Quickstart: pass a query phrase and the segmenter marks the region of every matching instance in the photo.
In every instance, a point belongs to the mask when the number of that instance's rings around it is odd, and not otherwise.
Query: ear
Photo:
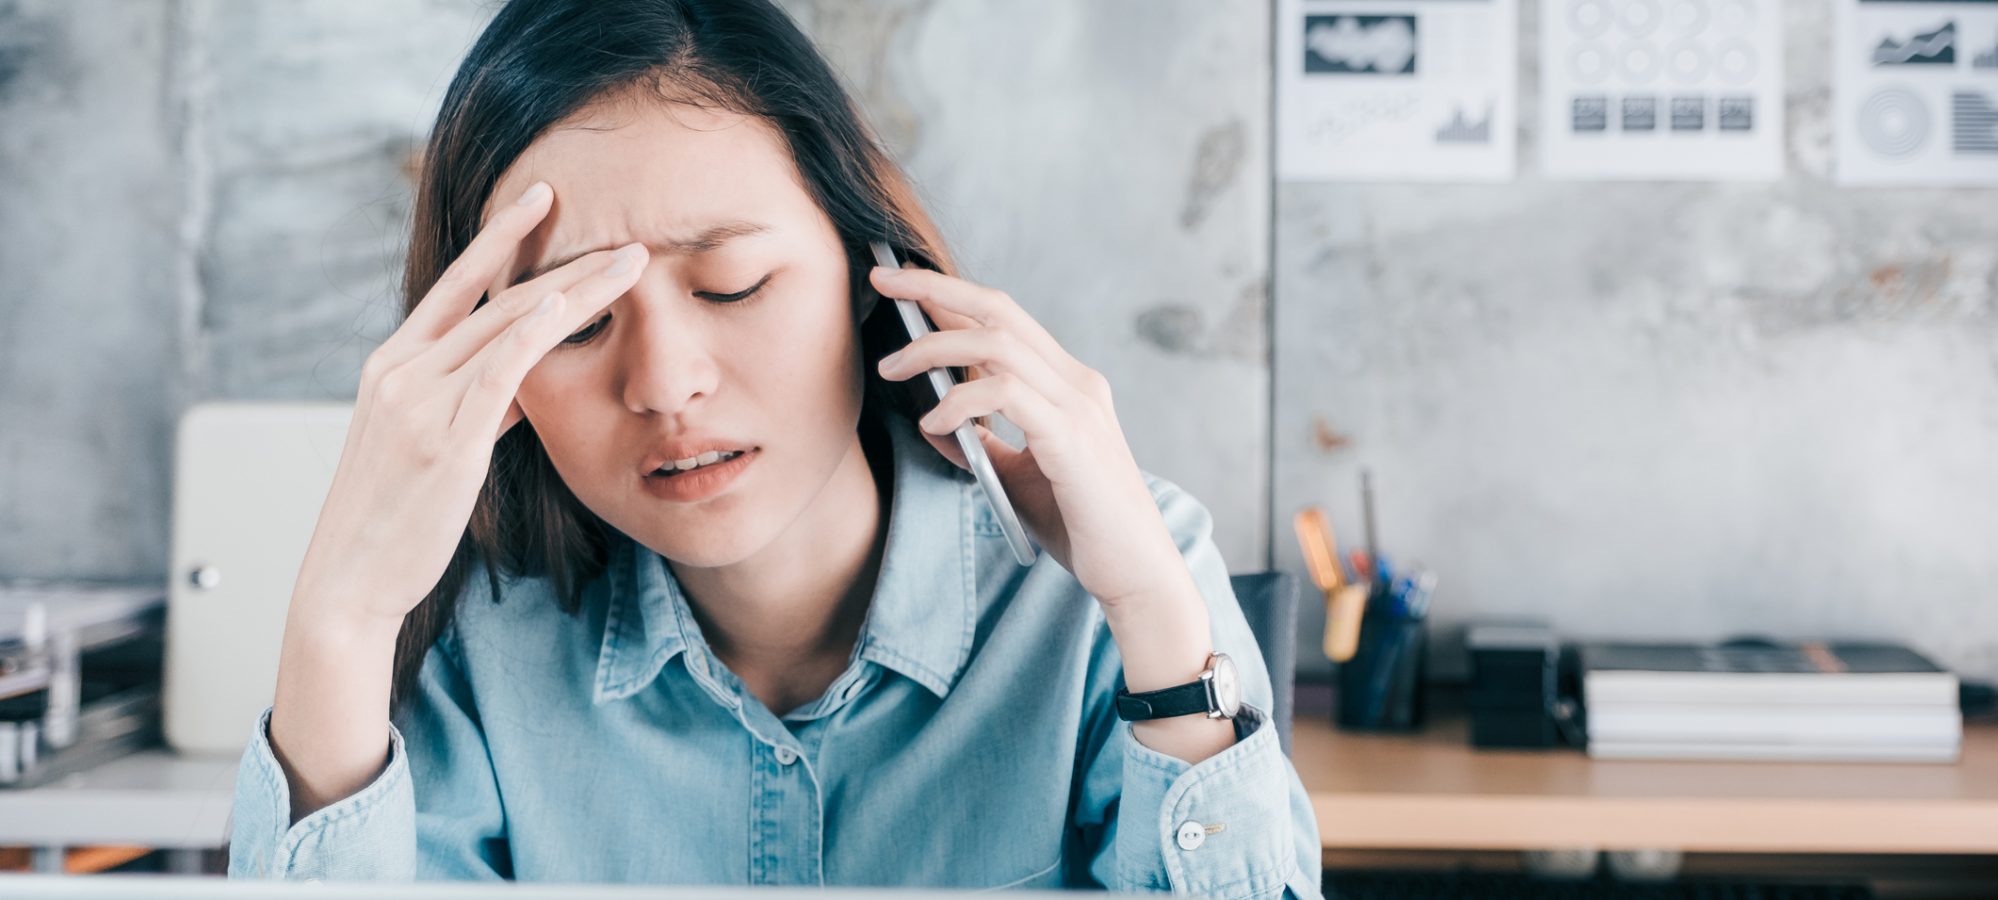
[[[856,324],[864,322],[870,317],[881,298],[871,285],[864,281],[858,288],[862,293],[856,304],[855,320]]]

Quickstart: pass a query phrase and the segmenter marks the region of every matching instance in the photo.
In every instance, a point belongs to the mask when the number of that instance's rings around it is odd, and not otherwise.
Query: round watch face
[[[1237,669],[1231,658],[1221,652],[1212,655],[1211,665],[1213,672],[1211,684],[1214,701],[1222,716],[1233,719],[1238,714],[1240,706],[1240,687]]]

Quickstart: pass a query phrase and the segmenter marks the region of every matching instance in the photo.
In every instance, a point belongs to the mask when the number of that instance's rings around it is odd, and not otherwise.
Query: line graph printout
[[[1844,184],[1998,184],[1998,0],[1839,0],[1834,46],[1836,172]]]
[[[1581,179],[1684,179],[1761,180],[1781,177],[1783,166],[1782,4],[1776,0],[1543,0],[1541,15],[1541,165],[1548,176]]]
[[[1279,179],[1451,181],[1504,181],[1514,174],[1516,137],[1517,0],[1279,0],[1276,44],[1277,172]]]

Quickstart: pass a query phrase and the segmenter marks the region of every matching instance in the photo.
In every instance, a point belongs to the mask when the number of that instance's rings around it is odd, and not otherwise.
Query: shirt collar
[[[885,549],[855,655],[900,673],[941,697],[950,690],[968,657],[976,617],[974,547],[975,481],[932,448],[905,415],[886,409],[883,424],[890,437],[894,481]],[[593,698],[597,705],[631,696],[650,683],[673,656],[685,652],[689,669],[712,691],[732,695],[725,691],[679,584],[660,555],[628,537],[612,547],[604,577],[595,586],[610,592]]]

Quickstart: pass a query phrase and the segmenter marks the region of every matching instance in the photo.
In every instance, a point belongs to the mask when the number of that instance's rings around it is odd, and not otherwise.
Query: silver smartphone
[[[1001,527],[1020,565],[1033,565],[1036,553],[983,447],[972,421],[968,420],[954,430],[954,435]],[[917,301],[896,298],[895,304],[901,320],[913,341],[935,330]],[[927,371],[928,380],[939,401],[956,382],[947,367],[935,367]],[[870,243],[877,265],[893,269],[901,269],[900,261],[889,243],[877,240]]]

